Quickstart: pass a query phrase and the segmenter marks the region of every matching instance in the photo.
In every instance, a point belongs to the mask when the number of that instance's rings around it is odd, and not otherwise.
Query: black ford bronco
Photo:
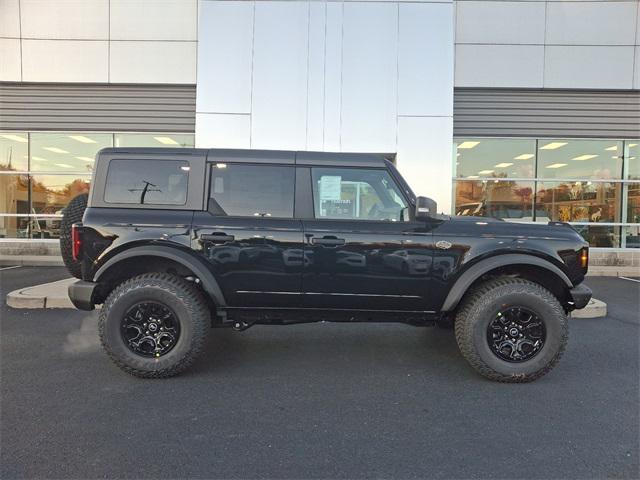
[[[98,152],[90,195],[76,197],[64,211],[60,239],[65,263],[79,280],[69,287],[69,296],[77,308],[89,310],[100,304],[99,331],[102,344],[115,363],[126,372],[143,377],[168,377],[186,369],[201,351],[210,327],[230,327],[241,331],[255,324],[288,324],[319,321],[394,321],[417,325],[452,326],[462,354],[479,373],[498,382],[527,382],[542,376],[556,364],[567,344],[569,312],[586,306],[592,292],[582,283],[588,267],[588,245],[567,223],[522,224],[481,217],[437,215],[435,201],[415,196],[387,154],[368,154],[206,149],[108,148]]]

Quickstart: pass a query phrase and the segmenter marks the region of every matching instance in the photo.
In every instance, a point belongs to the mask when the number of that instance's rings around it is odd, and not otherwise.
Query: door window
[[[329,168],[312,168],[312,175],[315,218],[390,221],[408,221],[408,210],[406,201],[402,196],[399,189],[387,171],[375,169]]]
[[[292,218],[294,209],[294,180],[295,176],[294,167],[259,165],[248,165],[217,163],[212,166],[208,211],[215,215]]]

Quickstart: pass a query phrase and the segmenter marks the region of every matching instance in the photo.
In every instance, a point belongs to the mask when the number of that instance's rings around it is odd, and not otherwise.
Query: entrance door
[[[362,309],[381,310],[428,310],[428,284],[430,279],[432,262],[431,237],[425,222],[415,222],[410,219],[409,204],[387,170],[371,168],[314,168],[311,172],[315,220],[303,220],[305,239],[305,268],[303,276],[303,287],[306,306],[316,308]]]
[[[301,295],[301,279],[303,264],[303,238],[301,221],[293,219],[294,199],[295,167],[291,165],[266,165],[242,163],[213,163],[211,167],[208,212],[195,212],[193,223],[196,242],[220,285],[228,305],[239,307],[268,307],[291,306],[292,300]]]

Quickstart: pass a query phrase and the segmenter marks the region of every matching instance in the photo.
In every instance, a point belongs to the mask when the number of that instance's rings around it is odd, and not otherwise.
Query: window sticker
[[[320,179],[320,190],[319,194],[321,202],[324,201],[335,201],[341,199],[341,176],[322,176]]]

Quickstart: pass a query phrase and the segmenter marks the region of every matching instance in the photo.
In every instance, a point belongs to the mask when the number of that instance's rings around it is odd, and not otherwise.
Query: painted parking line
[[[640,283],[640,279],[632,278],[631,278],[620,276],[619,278],[627,280],[634,282]]]
[[[18,268],[20,268],[19,264],[18,266],[12,266],[4,267],[0,267],[0,271],[5,270],[13,269]]]

